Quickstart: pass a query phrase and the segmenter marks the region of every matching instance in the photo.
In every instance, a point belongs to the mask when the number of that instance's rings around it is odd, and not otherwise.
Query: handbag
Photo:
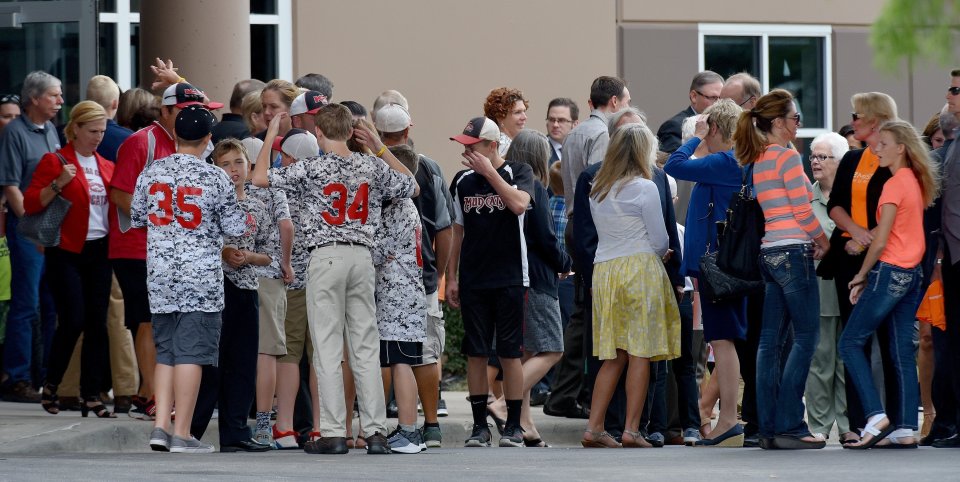
[[[59,245],[61,226],[66,215],[73,204],[61,195],[57,194],[44,210],[38,213],[22,216],[17,225],[17,235],[31,241],[43,247],[54,247]],[[60,159],[62,165],[67,165],[67,160],[58,152],[54,154]]]
[[[740,191],[732,195],[726,214],[726,226],[719,240],[719,247],[717,257],[717,266],[728,274],[750,281],[761,281],[759,261],[761,241],[765,233],[765,221],[762,209],[753,190],[752,179],[753,163],[744,172]]]
[[[700,273],[699,278],[699,288],[701,300],[715,303],[741,297],[764,289],[764,282],[757,280],[746,280],[732,275],[720,268],[718,264],[719,249],[711,251],[710,241],[708,240],[705,253],[701,258],[699,262]],[[706,215],[707,220],[712,219],[713,200],[713,192],[711,188],[711,197],[710,212]],[[725,239],[726,227],[721,232],[712,238]],[[715,222],[714,225],[718,232],[721,224],[725,225],[727,223]]]

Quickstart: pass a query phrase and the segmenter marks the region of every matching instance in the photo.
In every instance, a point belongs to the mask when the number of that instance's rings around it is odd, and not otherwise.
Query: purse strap
[[[749,164],[747,168],[743,171],[740,194],[741,198],[747,199],[751,199],[755,197],[755,191],[752,178],[753,169],[756,162]]]

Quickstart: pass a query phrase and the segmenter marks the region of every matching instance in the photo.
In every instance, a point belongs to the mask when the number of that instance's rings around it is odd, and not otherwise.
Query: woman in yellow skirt
[[[677,358],[680,353],[680,319],[676,299],[663,263],[671,255],[657,187],[651,180],[657,146],[656,138],[645,124],[629,124],[619,128],[612,137],[602,166],[598,172],[591,191],[590,208],[598,233],[598,243],[593,281],[593,353],[604,362],[595,380],[589,422],[582,441],[584,447],[620,447],[619,443],[603,430],[605,413],[616,385],[625,367],[627,371],[627,407],[622,447],[651,447],[640,434],[639,425],[649,378],[649,362]]]

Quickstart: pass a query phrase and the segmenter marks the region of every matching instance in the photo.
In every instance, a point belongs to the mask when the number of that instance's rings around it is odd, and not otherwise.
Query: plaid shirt
[[[566,226],[568,220],[566,215],[565,204],[565,197],[554,195],[550,197],[549,202],[550,209],[552,214],[556,231],[562,250],[566,251],[565,238],[564,234]]]

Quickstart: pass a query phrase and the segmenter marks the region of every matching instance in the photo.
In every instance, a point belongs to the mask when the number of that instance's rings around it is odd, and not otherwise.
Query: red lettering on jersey
[[[331,211],[327,211],[322,214],[324,221],[331,225],[337,226],[341,225],[347,220],[358,220],[362,224],[366,224],[368,213],[368,197],[369,187],[367,183],[363,183],[359,186],[352,202],[349,207],[347,205],[348,197],[348,189],[344,184],[338,183],[332,183],[325,186],[322,191],[324,195],[329,197],[335,195],[337,196],[331,200]]]
[[[199,206],[187,201],[186,196],[201,196],[203,191],[200,187],[178,186],[176,198],[177,207],[181,213],[190,215],[189,217],[179,216],[174,216],[173,203],[174,198],[172,189],[168,183],[153,183],[149,189],[149,195],[163,195],[157,199],[157,209],[163,214],[149,213],[148,218],[149,222],[156,226],[167,226],[175,219],[183,228],[191,230],[199,226],[202,220],[202,212]]]

